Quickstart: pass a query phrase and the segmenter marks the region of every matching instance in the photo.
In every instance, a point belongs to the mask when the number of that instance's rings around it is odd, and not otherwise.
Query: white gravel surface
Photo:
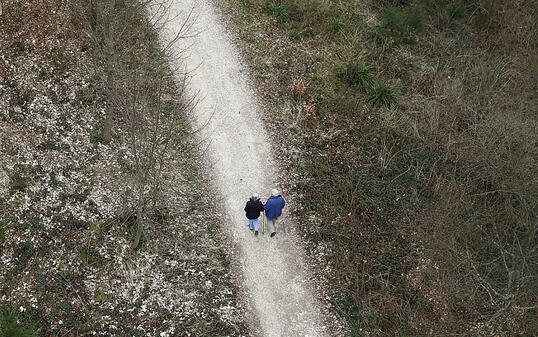
[[[169,38],[174,30],[182,25],[187,14],[193,10],[194,23],[191,32],[195,35],[175,45],[178,51],[188,46],[188,51],[182,61],[192,73],[188,89],[191,95],[198,95],[199,101],[193,115],[193,126],[203,127],[198,135],[206,142],[207,148],[205,152],[216,188],[220,194],[219,198],[226,213],[226,226],[240,251],[239,261],[245,288],[249,298],[245,299],[252,312],[247,313],[252,320],[251,327],[253,334],[265,336],[327,336],[329,331],[323,326],[320,306],[313,295],[313,290],[309,284],[304,262],[301,256],[302,246],[299,238],[293,235],[286,235],[277,227],[278,234],[272,239],[268,235],[256,237],[249,231],[243,209],[248,197],[257,191],[265,202],[271,188],[278,187],[275,171],[277,167],[273,157],[270,142],[262,121],[262,111],[248,80],[249,72],[230,36],[224,27],[212,2],[208,0],[176,0],[171,8],[174,19],[167,23],[168,32],[163,33],[163,39]]]

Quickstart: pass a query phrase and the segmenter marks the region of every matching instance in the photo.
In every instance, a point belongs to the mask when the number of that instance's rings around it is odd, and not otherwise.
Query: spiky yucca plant
[[[384,107],[389,108],[393,106],[396,102],[396,93],[393,87],[387,84],[382,82],[377,82],[372,88],[369,92],[368,97],[368,102],[374,107]]]
[[[366,91],[370,89],[374,83],[372,74],[369,65],[364,62],[358,61],[359,62],[353,61],[347,63],[343,72],[343,76],[346,82],[351,86],[355,86],[364,91]]]
[[[268,13],[274,16],[276,16],[279,22],[282,23],[286,22],[290,20],[291,12],[289,6],[285,3],[283,3],[279,1],[269,1],[265,4],[264,8]]]

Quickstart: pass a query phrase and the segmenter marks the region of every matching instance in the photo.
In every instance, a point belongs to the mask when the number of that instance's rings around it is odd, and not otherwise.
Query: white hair
[[[279,195],[278,190],[276,189],[272,189],[271,191],[271,195],[275,196]]]

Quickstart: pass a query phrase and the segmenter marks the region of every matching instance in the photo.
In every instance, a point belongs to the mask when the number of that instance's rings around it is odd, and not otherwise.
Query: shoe
[[[253,228],[248,228],[252,231],[253,231]]]
[[[255,231],[255,236],[258,236],[258,231]]]
[[[276,232],[272,232],[274,233],[271,233],[270,237],[272,238],[273,237],[276,235]]]

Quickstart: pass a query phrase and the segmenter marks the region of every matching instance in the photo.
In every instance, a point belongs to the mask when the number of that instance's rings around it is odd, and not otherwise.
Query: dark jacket
[[[264,207],[262,203],[259,199],[256,199],[250,198],[249,202],[248,200],[244,209],[246,213],[246,217],[249,219],[256,219],[260,216],[260,212],[264,211]]]
[[[285,202],[281,195],[277,195],[279,196],[273,196],[268,199],[264,207],[266,216],[269,219],[277,219],[282,214],[282,210],[285,206]]]

